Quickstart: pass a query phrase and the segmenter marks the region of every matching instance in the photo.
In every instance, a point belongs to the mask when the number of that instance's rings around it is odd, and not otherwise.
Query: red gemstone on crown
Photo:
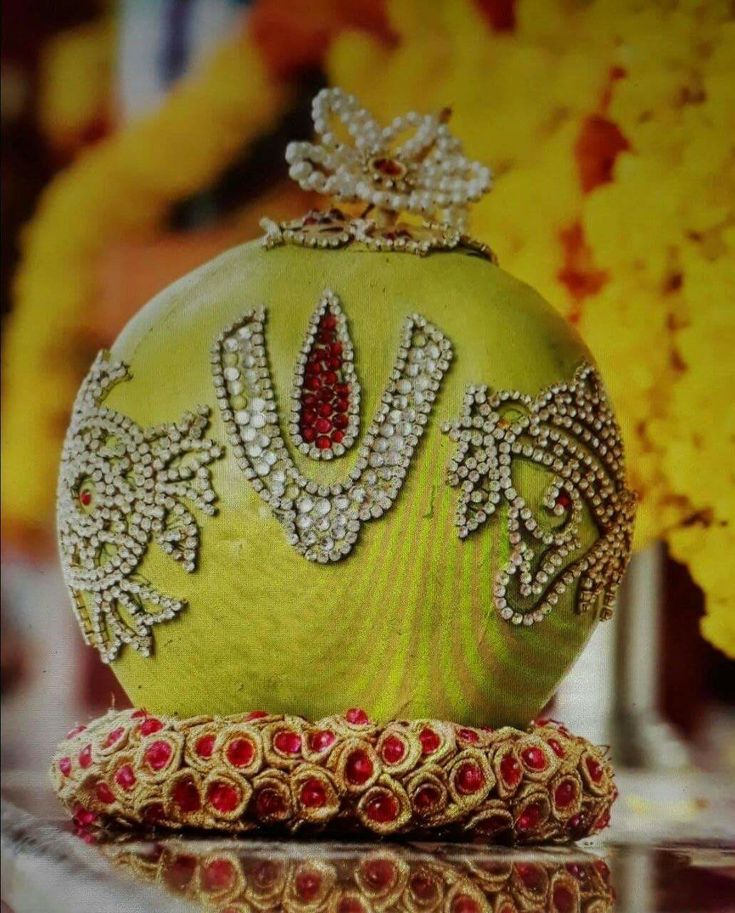
[[[87,489],[83,489],[79,494],[79,500],[82,506],[87,507],[92,503],[92,492]]]
[[[72,739],[77,735],[85,731],[87,727],[84,725],[78,725],[73,728],[66,734],[65,739]]]
[[[460,728],[457,734],[460,740],[474,744],[476,744],[479,740],[479,735],[476,730],[468,728]]]
[[[58,766],[60,771],[63,776],[67,777],[71,774],[72,768],[72,760],[68,757],[64,757],[59,760]]]
[[[92,761],[92,748],[91,744],[87,744],[81,751],[78,758],[80,766],[85,769],[91,765]]]
[[[357,749],[350,753],[345,766],[345,775],[348,781],[353,785],[361,785],[368,781],[373,774],[374,768],[372,761],[366,752],[361,749]]]

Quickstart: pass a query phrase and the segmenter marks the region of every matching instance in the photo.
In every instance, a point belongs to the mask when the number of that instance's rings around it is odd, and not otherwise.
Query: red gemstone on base
[[[519,817],[516,823],[519,831],[528,831],[537,827],[541,820],[542,814],[542,809],[539,804],[534,803],[527,806]]]
[[[349,754],[345,767],[345,775],[347,780],[353,785],[361,785],[368,781],[372,775],[374,769],[372,761],[365,751],[358,749]]]
[[[195,752],[200,758],[208,759],[212,756],[216,739],[215,734],[209,733],[199,738],[194,745]]]
[[[441,796],[440,790],[435,786],[431,784],[427,784],[420,787],[414,795],[413,800],[414,807],[418,813],[426,813],[436,806],[440,800]]]
[[[371,820],[377,823],[388,823],[394,821],[398,816],[400,812],[400,806],[396,797],[387,792],[381,792],[370,798],[365,805],[365,814]]]
[[[161,740],[156,740],[146,748],[144,756],[146,762],[151,769],[158,771],[163,769],[167,765],[173,754],[173,750],[171,746],[167,741]]]
[[[548,760],[544,752],[541,748],[535,746],[524,749],[521,754],[522,759],[524,763],[530,770],[537,771],[542,771],[548,766]]]
[[[392,765],[399,763],[404,758],[406,750],[403,740],[395,736],[388,736],[384,741],[381,750],[381,756],[386,763]]]
[[[114,778],[117,785],[123,789],[128,791],[134,787],[137,781],[132,765],[126,764],[120,767],[115,774]]]
[[[268,788],[264,788],[257,794],[255,802],[255,807],[257,815],[261,818],[276,817],[284,814],[286,810],[286,804],[281,794],[274,789]]]
[[[282,730],[275,735],[273,743],[275,748],[280,752],[284,754],[294,755],[299,753],[301,749],[301,737],[298,733],[288,730]]]
[[[419,737],[422,747],[422,753],[426,755],[434,753],[441,745],[441,738],[435,731],[427,727],[420,732]]]
[[[313,901],[318,895],[322,886],[322,879],[319,873],[314,871],[305,871],[298,873],[294,881],[296,892],[301,900],[305,902]]]
[[[327,793],[324,784],[318,778],[310,778],[304,782],[299,793],[300,803],[307,808],[321,808],[327,803]]]
[[[242,796],[240,790],[230,783],[218,781],[210,785],[207,792],[207,800],[210,805],[218,811],[222,813],[229,813],[235,810],[241,801]]]
[[[243,738],[236,738],[228,743],[225,754],[228,761],[235,767],[243,767],[247,766],[252,762],[255,752],[253,744],[249,739]]]
[[[312,733],[309,738],[309,746],[312,751],[317,752],[323,751],[330,747],[334,742],[336,737],[334,733],[328,730],[319,730]]]
[[[476,763],[468,762],[461,765],[456,775],[455,782],[458,791],[463,794],[471,794],[481,790],[485,783],[485,776],[481,768]]]
[[[522,775],[522,768],[513,754],[506,754],[502,759],[500,765],[500,772],[503,782],[508,786],[512,788],[520,782]]]
[[[172,791],[172,800],[183,813],[192,813],[198,811],[201,806],[201,800],[196,785],[192,779],[181,779],[174,787]]]

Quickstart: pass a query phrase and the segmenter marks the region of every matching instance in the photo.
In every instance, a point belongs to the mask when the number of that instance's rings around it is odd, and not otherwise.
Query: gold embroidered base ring
[[[505,727],[495,730],[460,726],[436,719],[373,723],[362,710],[354,709],[316,722],[258,711],[224,717],[168,718],[138,710],[112,711],[85,727],[76,727],[58,747],[50,774],[62,802],[80,825],[158,826],[171,829],[192,828],[238,833],[258,831],[352,833],[373,835],[426,834],[480,839],[509,845],[566,842],[590,836],[606,827],[617,791],[605,752],[553,721],[537,721],[526,731]]]

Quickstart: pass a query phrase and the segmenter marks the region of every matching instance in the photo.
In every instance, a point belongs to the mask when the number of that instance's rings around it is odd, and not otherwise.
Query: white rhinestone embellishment
[[[212,351],[212,369],[218,403],[240,469],[283,526],[289,543],[309,560],[322,563],[339,560],[351,552],[363,523],[379,517],[392,506],[401,488],[413,454],[427,422],[435,397],[452,358],[451,344],[442,332],[415,313],[405,321],[394,366],[376,413],[360,447],[355,465],[345,481],[326,487],[306,478],[297,468],[280,433],[274,390],[267,361],[264,337],[265,310],[252,310],[218,336]],[[237,377],[234,381],[225,373],[235,353]],[[239,423],[237,414],[245,411],[247,419]],[[254,419],[260,420],[254,431]]]
[[[199,527],[186,502],[208,515],[215,514],[215,498],[207,465],[221,456],[221,448],[203,436],[209,421],[209,407],[199,406],[176,422],[143,429],[125,415],[100,404],[116,384],[130,378],[126,364],[111,361],[108,351],[98,355],[77,396],[64,445],[57,497],[58,530],[63,573],[85,641],[97,648],[104,662],[113,661],[123,644],[129,644],[144,656],[151,655],[153,625],[170,619],[186,605],[185,601],[162,594],[136,573],[152,538],[188,572],[194,572],[199,544]]]
[[[543,620],[570,586],[577,582],[576,611],[587,612],[600,598],[602,619],[611,616],[616,593],[630,557],[636,497],[626,486],[623,449],[620,432],[595,369],[586,364],[577,369],[570,383],[553,385],[534,398],[516,391],[495,392],[482,385],[467,387],[461,417],[442,428],[458,445],[448,467],[448,484],[460,489],[455,521],[462,539],[481,526],[504,504],[512,554],[495,579],[493,589],[494,604],[502,617],[513,624],[529,625]],[[514,467],[521,461],[532,463],[552,476],[536,514],[514,486]],[[580,528],[585,509],[598,529],[598,539],[581,555]]]

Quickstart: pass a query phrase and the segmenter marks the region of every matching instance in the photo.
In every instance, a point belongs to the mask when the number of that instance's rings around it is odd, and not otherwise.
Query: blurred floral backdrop
[[[262,0],[249,4],[231,4],[222,37],[188,66],[175,40],[160,61],[172,90],[142,110],[130,110],[114,76],[126,24],[117,5],[92,6],[83,23],[46,42],[38,70],[38,120],[58,172],[46,187],[22,238],[5,341],[3,469],[5,534],[20,550],[43,551],[51,540],[54,483],[61,438],[72,397],[95,348],[108,342],[149,295],[227,246],[257,235],[259,215],[284,218],[301,214],[309,201],[287,179],[281,156],[285,136],[308,135],[307,99],[323,81],[352,91],[382,119],[406,111],[452,109],[453,128],[470,155],[493,166],[497,189],[475,208],[471,233],[493,245],[503,267],[534,286],[581,332],[602,368],[623,425],[633,486],[641,493],[637,544],[661,539],[706,595],[703,635],[726,654],[735,656],[735,284],[735,9],[725,0],[447,0],[430,4],[423,0]]]

